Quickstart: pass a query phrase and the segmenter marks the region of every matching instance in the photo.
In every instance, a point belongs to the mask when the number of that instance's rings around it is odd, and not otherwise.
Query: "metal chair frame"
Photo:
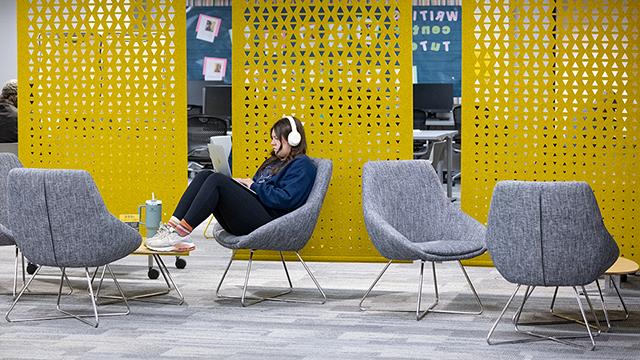
[[[130,296],[124,298],[128,301],[141,301],[160,304],[173,305],[182,305],[184,302],[184,297],[180,290],[174,281],[166,265],[159,254],[148,255],[156,262],[167,287],[165,290],[157,291]],[[101,302],[97,305],[105,305],[123,301],[122,297],[107,295],[100,295],[104,278],[106,267],[105,265],[102,270],[98,286],[96,292],[96,299],[104,298],[105,299],[112,299],[112,301]],[[178,298],[167,301],[149,300],[148,298],[169,294],[172,290],[176,291]],[[93,282],[98,272],[99,268],[96,268],[91,280]]]
[[[298,252],[299,251],[294,251],[301,264],[302,264],[307,273],[314,283],[322,298],[323,299],[319,301],[285,298],[279,298],[293,291],[293,286],[282,251],[279,252],[288,283],[289,287],[286,291],[275,294],[268,297],[247,296],[248,283],[250,275],[255,249],[249,249],[250,253],[241,296],[223,295],[220,290],[236,254],[236,250],[232,251],[231,257],[229,262],[216,289],[216,295],[218,298],[229,299],[240,299],[243,307],[250,306],[265,301],[274,301],[298,303],[320,304],[324,304],[327,299],[326,294]],[[248,304],[247,300],[256,300]]]
[[[602,291],[601,287],[598,280],[596,280],[596,284],[599,296],[603,305],[603,313],[604,319],[598,321],[604,321],[607,325],[606,331],[611,330],[611,322],[618,321],[623,321],[628,319],[630,314],[625,302],[622,297],[618,287],[614,281],[610,281],[613,287],[623,308],[624,313],[624,317],[620,318],[610,318],[608,312]],[[582,324],[584,325],[580,320],[567,316],[559,314],[555,312],[555,302],[558,290],[556,286],[550,307],[550,311],[554,316],[570,321]]]
[[[52,320],[70,318],[74,318],[86,324],[97,328],[99,325],[99,317],[129,315],[130,309],[127,300],[119,284],[115,275],[109,265],[104,266],[109,272],[123,300],[126,307],[126,312],[115,312],[98,314],[96,299],[94,295],[91,276],[89,274],[88,268],[84,268],[93,310],[93,314],[80,314],[72,313],[61,308],[60,303],[63,284],[66,277],[66,267],[61,267],[62,274],[60,277],[60,283],[57,295],[56,310],[64,315],[27,318],[11,318],[10,315],[28,287],[38,274],[43,266],[39,266],[26,284],[22,288],[19,294],[13,302],[10,308],[5,315],[5,319],[9,322],[22,322],[31,321]],[[94,322],[84,319],[94,317]]]
[[[425,317],[429,313],[465,314],[466,315],[480,315],[483,311],[483,305],[464,267],[459,260],[457,261],[472,292],[479,307],[479,311],[472,312],[464,311],[435,309],[439,302],[439,295],[435,262],[431,261],[435,294],[435,301],[428,306],[426,310],[421,310],[422,292],[424,273],[424,267],[425,261],[421,259],[420,273],[418,287],[416,314],[416,320],[418,321]],[[359,305],[360,310],[363,311],[368,310],[362,304],[391,264],[393,260],[390,260],[384,267],[362,298]],[[397,310],[385,310],[388,311],[399,311]],[[398,310],[400,311],[407,312],[404,310]]]
[[[18,274],[19,264],[21,261],[22,275],[22,286],[26,285],[26,279],[25,258],[21,254],[19,249],[17,245],[15,245],[15,260],[14,271],[13,286],[11,294],[14,300],[18,293],[18,285],[17,287],[19,277]],[[42,292],[33,292],[27,288],[25,291],[32,295],[55,295],[58,293]],[[73,292],[73,288],[67,276],[65,276],[66,283],[70,290],[64,295],[71,295]]]
[[[582,293],[586,300],[590,310],[595,320],[595,324],[596,334],[593,333],[587,319],[580,295],[575,285],[571,287],[574,291],[576,300],[583,320],[580,324],[584,325],[587,331],[587,335],[582,335],[574,334],[566,336],[551,336],[542,334],[537,332],[522,330],[519,326],[528,325],[549,325],[558,324],[558,322],[534,322],[524,323],[520,322],[520,318],[525,305],[535,288],[535,286],[527,286],[522,302],[518,309],[512,318],[515,332],[531,336],[533,338],[499,341],[495,341],[491,339],[492,336],[499,323],[520,289],[522,285],[518,284],[515,290],[509,299],[491,328],[487,336],[486,340],[489,345],[521,343],[534,341],[549,340],[563,344],[580,348],[586,348],[583,346],[573,342],[565,341],[565,339],[589,338],[591,342],[591,347],[586,347],[587,350],[593,350],[596,348],[594,337],[599,336],[602,332],[600,324],[587,292],[583,286],[581,286]]]

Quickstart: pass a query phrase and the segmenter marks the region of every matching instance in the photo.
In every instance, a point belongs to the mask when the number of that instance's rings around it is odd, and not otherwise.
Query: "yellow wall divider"
[[[369,160],[408,159],[412,157],[411,2],[402,0],[374,2],[364,0],[312,1],[245,1],[233,2],[233,155],[234,175],[250,177],[269,154],[269,130],[273,122],[284,115],[297,116],[304,124],[311,156],[331,159],[333,163],[333,176],[314,235],[302,252],[306,259],[321,261],[383,261],[366,234],[361,203],[361,176],[363,164]],[[272,253],[265,258],[280,259]]]
[[[486,222],[490,201],[495,183],[500,180],[585,181],[593,188],[608,228],[619,245],[623,256],[639,261],[640,165],[638,157],[639,135],[639,108],[640,2],[632,0],[591,1],[573,0],[551,1],[513,0],[463,0],[463,109],[462,208],[481,222]],[[490,264],[490,258],[486,255],[471,263]]]
[[[25,167],[83,169],[92,174],[110,211],[115,214],[136,213],[137,207],[154,192],[156,197],[164,201],[165,221],[186,186],[186,138],[185,3],[179,0],[118,0],[99,2],[87,0],[69,1],[20,0],[18,6],[19,155]]]

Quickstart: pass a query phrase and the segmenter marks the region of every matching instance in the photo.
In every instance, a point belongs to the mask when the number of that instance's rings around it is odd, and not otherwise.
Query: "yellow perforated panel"
[[[28,167],[85,169],[91,172],[110,211],[115,214],[137,212],[137,205],[150,198],[152,192],[163,201],[165,215],[173,209],[186,185],[186,116],[185,33],[184,1],[174,0],[53,1],[49,0],[20,0],[18,4],[19,121],[19,146],[21,160]]]
[[[463,150],[463,173],[462,208],[480,221],[486,221],[492,190],[497,181],[506,179],[560,181],[579,180],[588,182],[594,190],[608,228],[620,246],[622,255],[640,261],[638,215],[640,209],[638,143],[639,134],[639,108],[640,2],[632,0],[589,1],[575,0],[540,1],[465,0],[463,28]],[[486,255],[478,263],[491,263]]]
[[[233,120],[234,174],[250,177],[269,154],[270,128],[273,122],[288,113],[300,118],[305,126],[311,156],[332,159],[334,168],[332,180],[314,236],[303,251],[304,257],[313,260],[350,261],[378,261],[382,259],[369,240],[364,225],[361,201],[361,176],[363,164],[368,160],[407,159],[412,157],[411,5],[410,1],[343,1],[237,1],[233,7]]]

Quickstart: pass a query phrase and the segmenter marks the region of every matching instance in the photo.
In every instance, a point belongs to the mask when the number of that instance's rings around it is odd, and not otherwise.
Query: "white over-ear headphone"
[[[285,116],[289,121],[292,129],[290,133],[288,134],[287,141],[290,145],[294,147],[299,145],[301,141],[301,134],[298,132],[296,124],[294,118],[291,116]]]

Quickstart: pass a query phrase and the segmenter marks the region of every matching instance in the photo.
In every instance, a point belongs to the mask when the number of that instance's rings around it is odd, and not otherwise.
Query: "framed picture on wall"
[[[203,71],[204,79],[208,81],[220,81],[224,79],[226,73],[227,59],[223,58],[205,57],[203,63]]]
[[[198,21],[196,27],[196,37],[197,39],[213,43],[215,38],[218,34],[220,27],[221,23],[221,19],[203,14],[199,14]]]

